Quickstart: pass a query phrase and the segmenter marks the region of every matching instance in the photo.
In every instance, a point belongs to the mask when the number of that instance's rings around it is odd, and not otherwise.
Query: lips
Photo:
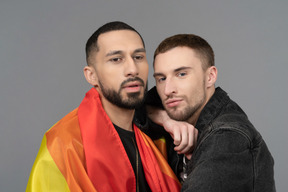
[[[122,89],[126,91],[128,93],[133,93],[140,92],[141,90],[141,86],[144,86],[141,82],[137,81],[131,81],[133,82],[128,82],[123,85],[125,86],[122,86]]]
[[[179,105],[182,100],[183,99],[177,99],[179,98],[175,99],[168,99],[165,103],[166,106],[169,107],[174,107],[178,105]]]
[[[144,85],[140,82],[136,81],[135,82],[131,82],[127,83],[122,87],[125,88],[130,88],[131,86],[131,88],[135,87],[139,87]]]

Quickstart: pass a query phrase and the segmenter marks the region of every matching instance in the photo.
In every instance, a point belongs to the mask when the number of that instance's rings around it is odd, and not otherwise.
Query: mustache
[[[133,77],[135,78],[130,78],[126,80],[121,83],[121,87],[124,87],[125,84],[131,82],[135,82],[136,81],[140,82],[140,85],[144,87],[144,82],[141,78],[137,77]]]
[[[170,99],[185,99],[186,97],[182,95],[180,95],[176,96],[172,94],[167,96],[166,96],[163,101],[165,101],[165,102]]]

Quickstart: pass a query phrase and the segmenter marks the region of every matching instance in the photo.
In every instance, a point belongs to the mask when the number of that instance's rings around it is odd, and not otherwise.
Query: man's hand
[[[188,159],[191,159],[193,150],[196,144],[198,134],[198,130],[192,125],[186,122],[180,121],[176,121],[170,118],[166,112],[166,111],[161,109],[149,106],[146,106],[147,112],[148,117],[154,122],[164,127],[165,130],[170,134],[173,139],[176,146],[174,150],[178,152],[178,154],[185,154]]]
[[[166,119],[164,123],[163,121],[163,126],[166,131],[170,134],[173,139],[176,146],[174,149],[179,154],[185,154],[188,159],[191,159],[193,150],[196,144],[198,134],[198,130],[192,125],[186,122],[178,121],[173,120],[169,118],[170,119]]]

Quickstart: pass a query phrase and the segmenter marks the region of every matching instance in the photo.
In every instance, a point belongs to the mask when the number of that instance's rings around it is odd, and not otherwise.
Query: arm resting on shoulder
[[[194,192],[232,192],[253,191],[254,163],[251,147],[248,139],[240,133],[236,131],[226,130],[219,130],[207,134],[207,137],[201,140],[194,152],[191,160],[188,164],[188,177],[183,186],[182,191],[187,192],[193,191]]]

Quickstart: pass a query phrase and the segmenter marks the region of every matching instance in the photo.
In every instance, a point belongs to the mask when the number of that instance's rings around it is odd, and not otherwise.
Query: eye
[[[178,75],[176,76],[181,77],[186,76],[188,74],[185,72],[180,72],[176,74]]]
[[[166,78],[164,77],[158,77],[160,78],[156,78],[157,83],[160,83],[166,80]]]
[[[138,56],[134,56],[133,59],[137,61],[139,61],[143,60],[144,56],[140,55],[136,55]]]
[[[119,63],[123,60],[122,59],[121,57],[114,57],[116,58],[112,58],[108,61],[110,61],[114,63]]]

